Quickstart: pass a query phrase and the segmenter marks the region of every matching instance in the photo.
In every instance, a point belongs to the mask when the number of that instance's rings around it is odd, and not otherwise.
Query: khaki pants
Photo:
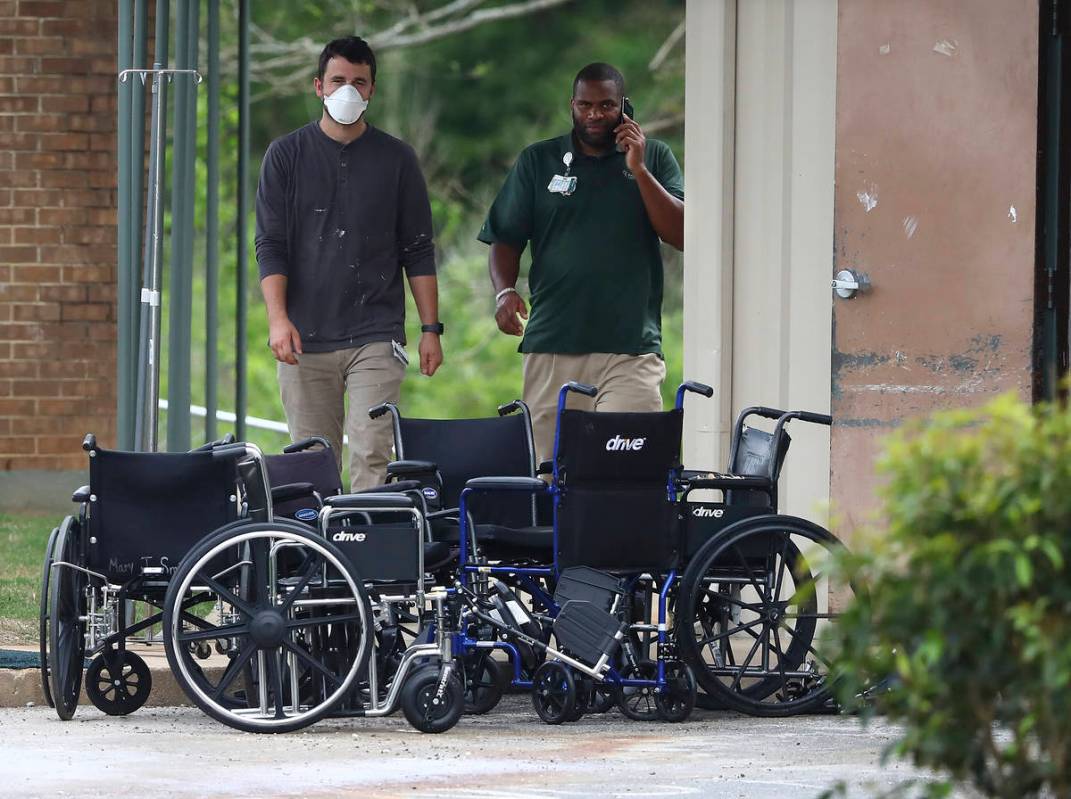
[[[615,412],[645,412],[662,410],[661,386],[666,374],[665,362],[656,354],[629,355],[600,353],[582,354],[526,353],[524,357],[523,375],[524,381],[523,398],[531,410],[535,445],[539,462],[552,459],[559,390],[564,383],[574,381],[595,386],[600,390],[594,399],[573,392],[568,393],[567,407],[576,409]]]
[[[390,414],[371,421],[368,409],[383,402],[397,402],[405,367],[392,351],[390,341],[371,343],[360,347],[322,353],[306,353],[299,356],[299,364],[295,366],[279,362],[277,368],[281,396],[292,440],[297,441],[310,436],[321,436],[327,439],[334,450],[340,471],[344,420],[349,443],[349,473],[351,490],[356,491],[383,483],[393,443],[393,430]],[[349,404],[348,413],[343,412],[346,398]]]

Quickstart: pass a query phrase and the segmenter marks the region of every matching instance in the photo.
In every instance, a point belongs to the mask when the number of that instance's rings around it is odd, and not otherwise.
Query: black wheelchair
[[[829,416],[749,408],[736,423],[729,474],[685,472],[679,461],[684,392],[713,393],[708,387],[688,382],[679,389],[673,411],[636,414],[594,413],[564,409],[569,390],[594,395],[596,388],[572,383],[561,388],[551,484],[528,476],[480,477],[469,480],[460,498],[459,570],[456,591],[464,603],[453,650],[462,657],[492,649],[505,649],[514,667],[513,685],[532,687],[534,708],[544,721],[557,724],[613,702],[630,718],[684,720],[695,702],[697,684],[726,707],[759,715],[785,715],[823,708],[828,703],[830,662],[817,648],[821,626],[836,617],[829,597],[836,597],[819,569],[839,544],[827,531],[806,521],[776,514],[776,485],[788,444],[786,425],[794,419],[830,424]],[[492,555],[484,548],[471,549],[469,502],[486,491],[549,495],[553,501],[550,556],[539,566]],[[491,589],[498,577],[524,584],[542,608],[524,616],[537,627],[503,615]],[[530,681],[522,674],[519,641],[546,657]],[[745,420],[756,414],[777,419],[773,433],[748,426]],[[700,489],[722,491],[722,502],[692,502],[689,494]]]
[[[129,637],[160,624],[171,671],[190,699],[210,716],[239,730],[286,733],[330,715],[383,715],[401,706],[417,728],[438,733],[454,725],[461,712],[461,692],[445,633],[399,653],[396,646],[382,650],[393,606],[435,604],[439,630],[450,630],[441,606],[444,595],[424,591],[421,512],[412,498],[396,492],[345,496],[333,493],[338,474],[326,476],[322,492],[308,482],[272,487],[267,461],[254,445],[214,442],[202,451],[182,454],[112,452],[99,448],[91,435],[83,445],[90,455],[90,485],[75,493],[81,512],[58,527],[45,562],[50,588],[41,613],[49,644],[42,676],[61,718],[70,718],[76,709],[84,654],[96,655],[86,674],[87,694],[105,713],[126,714],[140,707],[149,695],[151,676],[142,659],[126,648]],[[279,476],[318,457],[304,441],[276,459],[271,469]],[[393,526],[386,556],[377,548],[379,517],[385,514]],[[153,609],[149,616],[131,623],[126,608],[134,601]],[[295,520],[274,518],[275,506],[296,505]],[[399,535],[398,515],[408,518],[412,536]],[[355,528],[358,513],[362,522],[377,514],[372,531]],[[377,579],[366,582],[357,568],[369,568]]]
[[[452,586],[456,578],[461,529],[459,504],[468,480],[488,474],[534,478],[537,473],[529,410],[521,400],[500,406],[496,417],[443,420],[403,417],[397,406],[389,402],[370,409],[372,419],[389,413],[393,424],[396,461],[387,465],[388,480],[418,484],[425,508],[427,542],[437,550],[427,562],[439,585]],[[540,522],[550,506],[539,507],[536,495],[485,494],[469,506],[478,520],[467,525],[467,551],[477,551],[496,561],[505,558],[522,563],[546,563],[552,548],[553,528]],[[499,661],[494,660],[486,649],[461,657],[466,713],[485,714],[498,703],[509,680]],[[526,617],[528,608],[539,602],[527,589],[533,580],[517,575],[503,575],[484,586],[495,596],[496,611],[535,634],[541,629]],[[523,655],[525,673],[532,673],[542,660],[538,652],[517,640]]]

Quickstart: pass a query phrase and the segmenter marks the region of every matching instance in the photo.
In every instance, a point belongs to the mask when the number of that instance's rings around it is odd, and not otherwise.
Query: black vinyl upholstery
[[[670,472],[679,466],[683,415],[680,410],[645,413],[620,413],[565,410],[560,417],[558,466],[563,488],[558,510],[558,566],[581,565],[617,571],[630,571],[676,567],[680,548],[676,510],[666,491]]]
[[[102,573],[112,582],[123,583],[138,575],[143,567],[175,568],[193,545],[210,532],[236,518],[236,471],[233,459],[216,459],[211,452],[174,453],[136,453],[95,449],[90,459],[90,487],[94,498],[88,505],[87,567]]]

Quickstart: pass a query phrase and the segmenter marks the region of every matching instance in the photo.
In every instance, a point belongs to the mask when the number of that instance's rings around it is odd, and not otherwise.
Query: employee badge
[[[577,184],[577,177],[569,175],[573,156],[571,152],[566,152],[562,160],[566,168],[564,175],[559,175],[555,174],[548,185],[547,190],[551,193],[558,193],[564,196],[569,196],[575,191]]]
[[[554,175],[548,185],[547,190],[551,193],[557,193],[566,196],[570,195],[576,190],[577,180],[576,176],[560,175]]]

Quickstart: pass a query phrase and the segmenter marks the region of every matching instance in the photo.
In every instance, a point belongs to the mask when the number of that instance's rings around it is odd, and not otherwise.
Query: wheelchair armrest
[[[538,475],[551,474],[553,473],[553,460],[545,460],[538,465],[537,472]]]
[[[394,482],[368,488],[362,489],[360,494],[399,493],[401,493],[413,490],[418,490],[422,488],[422,483],[417,480],[399,480]]]
[[[546,490],[548,486],[546,482],[538,478],[513,476],[509,477],[479,477],[470,479],[466,483],[466,489],[481,490],[509,490],[537,492]]]
[[[402,460],[388,463],[387,468],[387,472],[388,478],[417,475],[434,475],[437,471],[437,466],[434,462],[417,460]]]
[[[408,495],[395,492],[372,492],[331,496],[324,499],[324,504],[332,508],[344,509],[375,510],[406,509],[415,507],[414,499]]]
[[[724,475],[717,475],[713,477],[700,478],[687,481],[687,491],[707,489],[726,490],[751,489],[769,491],[772,487],[772,481],[767,478],[761,477]]]
[[[285,455],[306,450],[318,445],[325,449],[330,449],[330,443],[324,438],[319,436],[315,436],[300,440],[284,447],[282,451]]]
[[[91,495],[91,490],[89,485],[83,485],[76,490],[72,495],[72,501],[78,503],[84,503],[88,501]]]
[[[310,482],[300,482],[277,486],[273,486],[271,490],[271,497],[273,502],[282,502],[301,497],[312,497],[314,490],[314,485]]]

